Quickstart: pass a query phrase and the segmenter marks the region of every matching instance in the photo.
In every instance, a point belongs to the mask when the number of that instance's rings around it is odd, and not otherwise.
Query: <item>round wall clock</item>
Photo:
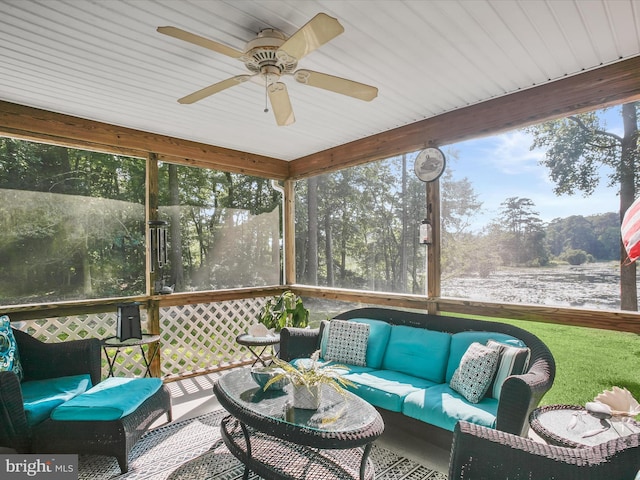
[[[439,149],[432,146],[421,151],[416,158],[414,165],[414,169],[415,173],[420,180],[424,182],[430,182],[439,178],[444,171],[446,164],[444,153]]]

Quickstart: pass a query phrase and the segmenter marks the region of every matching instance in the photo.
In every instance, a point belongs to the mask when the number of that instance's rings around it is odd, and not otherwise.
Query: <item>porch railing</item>
[[[252,362],[252,357],[246,348],[236,343],[235,339],[253,323],[267,298],[246,298],[203,304],[160,307],[160,353],[161,375],[166,381],[226,369]],[[13,323],[14,327],[27,332],[45,342],[56,342],[95,337],[101,339],[116,335],[117,312],[106,312],[27,320]],[[114,368],[115,376],[142,376],[146,372],[138,346],[120,350]],[[146,312],[141,310],[143,331],[148,331]],[[108,367],[103,353],[103,376],[107,377]]]

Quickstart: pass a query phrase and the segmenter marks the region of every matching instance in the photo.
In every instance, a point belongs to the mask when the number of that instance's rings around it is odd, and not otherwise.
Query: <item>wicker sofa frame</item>
[[[520,339],[531,349],[531,355],[528,369],[525,374],[509,377],[503,385],[497,414],[496,429],[518,435],[526,435],[529,427],[528,419],[530,414],[538,405],[543,396],[552,386],[555,376],[555,362],[552,354],[548,348],[538,337],[523,329],[504,323],[414,312],[383,308],[359,308],[336,315],[335,319],[346,320],[356,318],[366,318],[384,321],[396,325],[404,325],[451,333],[467,331],[478,331],[501,332]],[[285,328],[280,333],[280,358],[289,361],[296,358],[307,357],[320,347],[320,329],[307,329]],[[424,423],[401,415],[391,415],[393,418],[404,417],[415,431],[415,423],[428,425]],[[392,412],[382,412],[384,419],[389,417]],[[451,439],[451,432],[444,437]]]
[[[551,479],[574,480],[633,480],[640,471],[640,434],[634,434],[591,447],[573,448],[548,445],[518,436],[462,421],[457,424],[453,435],[448,478],[452,480],[491,480],[501,478],[507,478],[511,480],[547,480]]]

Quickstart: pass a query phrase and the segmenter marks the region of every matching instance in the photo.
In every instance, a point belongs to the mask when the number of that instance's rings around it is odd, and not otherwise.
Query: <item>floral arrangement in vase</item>
[[[264,386],[265,391],[272,384],[278,382],[284,378],[288,379],[293,388],[293,408],[318,409],[321,399],[321,385],[327,385],[343,395],[345,387],[355,384],[342,376],[349,370],[344,365],[323,363],[319,362],[320,350],[316,350],[312,355],[309,361],[301,361],[295,366],[278,358],[274,358],[273,363],[283,371],[270,379]]]

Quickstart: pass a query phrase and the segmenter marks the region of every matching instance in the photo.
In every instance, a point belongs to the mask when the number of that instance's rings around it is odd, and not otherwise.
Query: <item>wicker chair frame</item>
[[[562,447],[541,443],[522,437],[462,421],[456,425],[453,436],[448,476],[449,480],[492,480],[504,478],[511,480],[548,480],[552,479],[565,480],[633,480],[640,469],[640,434],[634,434],[591,447],[579,448]]]
[[[44,343],[24,332],[13,329],[24,373],[24,381],[39,380],[81,374],[89,374],[94,385],[101,381],[101,354],[100,343],[98,339],[87,339],[56,343]],[[14,372],[0,372],[0,446],[11,448],[20,453],[31,453],[32,432],[27,422],[23,404],[23,399],[20,381]]]
[[[0,446],[21,453],[62,453],[95,454],[115,456],[123,473],[128,470],[128,453],[136,442],[150,427],[155,420],[165,413],[171,422],[171,397],[168,388],[164,386],[150,397],[131,414],[118,420],[97,422],[83,421],[55,421],[48,419],[32,428],[28,425],[24,408],[20,381],[14,372],[0,372]],[[24,381],[38,380],[89,373],[94,386],[101,381],[101,342],[96,338],[55,343],[42,342],[24,332],[13,329],[24,374]]]

